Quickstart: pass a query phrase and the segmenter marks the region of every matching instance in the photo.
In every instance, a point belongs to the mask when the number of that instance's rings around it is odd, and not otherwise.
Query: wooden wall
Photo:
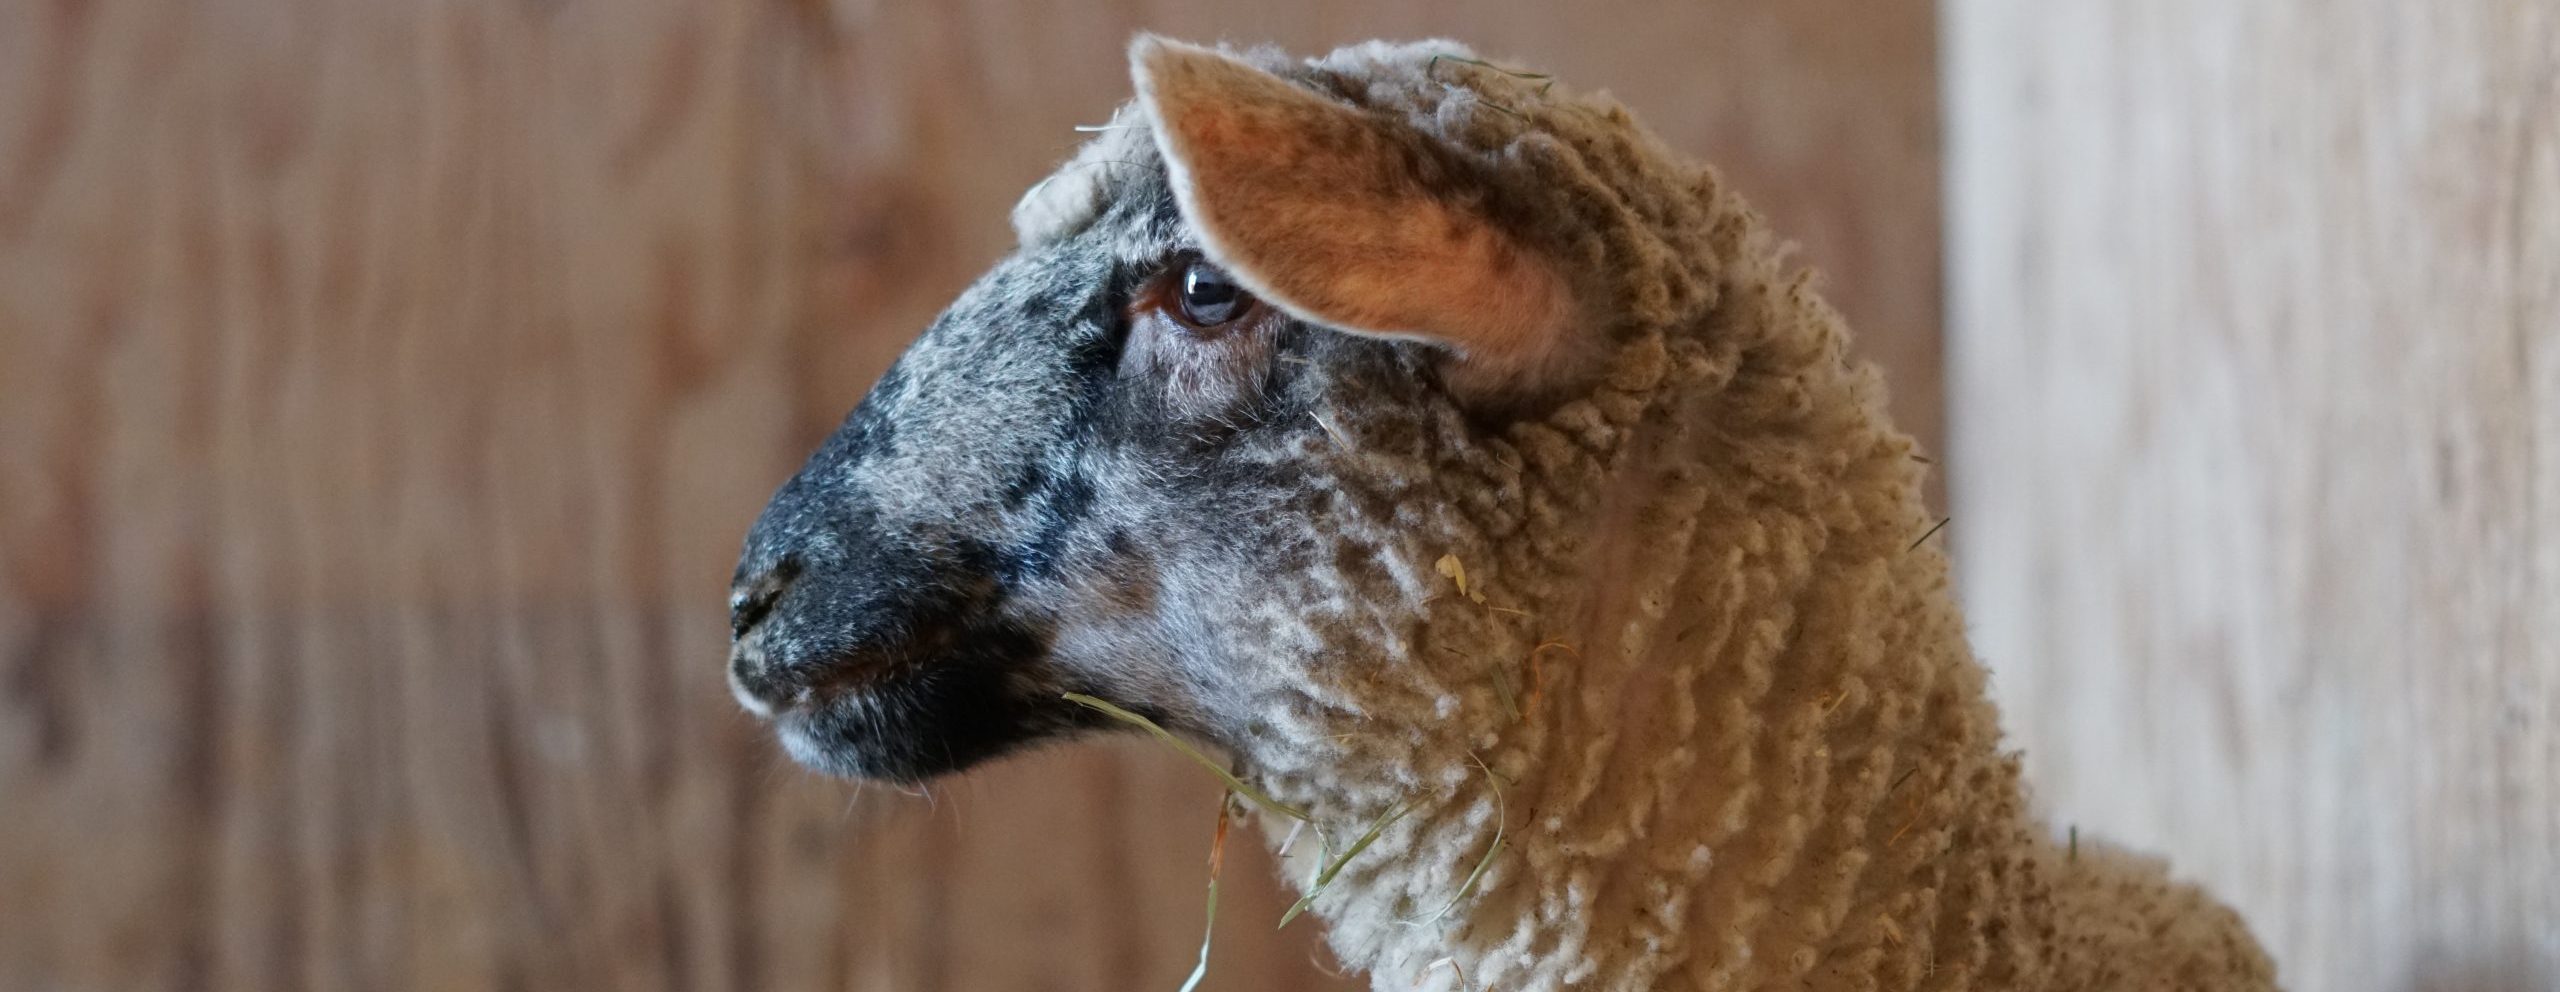
[[[2293,990],[2539,992],[2560,988],[2560,6],[2544,1],[2136,0],[2057,5],[2021,0],[1954,0],[1948,8],[1955,538],[1975,632],[2047,804],[2068,821],[2170,854],[2253,916]]]
[[[1832,272],[1835,295],[1897,372],[1909,422],[1937,430],[1938,197],[1932,13],[1923,2],[1753,2],[1152,4],[456,0],[0,1],[0,989],[550,989],[1171,990],[1194,951],[1213,792],[1195,770],[1134,744],[1033,757],[914,798],[817,779],[791,767],[722,687],[723,589],[740,534],[769,492],[913,332],[1006,244],[1005,209],[1126,91],[1121,49],[1134,27],[1316,47],[1370,35],[1452,34],[1622,93],[1678,145],[1715,158]],[[1350,987],[1318,974],[1309,927],[1271,935],[1279,904],[1264,862],[1233,864],[1214,987],[1235,990]]]

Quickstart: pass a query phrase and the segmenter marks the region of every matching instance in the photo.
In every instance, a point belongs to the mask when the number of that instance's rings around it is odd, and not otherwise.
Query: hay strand
[[[1497,809],[1497,831],[1487,851],[1451,898],[1449,902],[1429,917],[1411,924],[1415,926],[1428,926],[1444,918],[1474,892],[1492,863],[1503,850],[1507,841],[1507,801],[1502,781],[1476,753],[1470,752],[1469,757],[1485,775],[1493,790]]]
[[[1098,698],[1083,693],[1063,693],[1062,698],[1140,728],[1219,777],[1233,794],[1247,800],[1265,811],[1312,827],[1319,841],[1319,859],[1311,874],[1308,892],[1283,917],[1279,925],[1284,926],[1305,910],[1350,860],[1368,847],[1386,827],[1406,813],[1408,806],[1399,803],[1348,848],[1336,856],[1330,834],[1306,812],[1276,800],[1238,778],[1233,773],[1148,718]]]
[[[1550,74],[1509,68],[1484,60],[1449,54],[1439,54],[1432,57],[1426,64],[1426,76],[1430,75],[1440,61],[1445,60],[1485,68],[1517,78],[1544,81],[1537,91],[1542,95],[1548,94],[1554,84],[1554,77]]]
[[[1240,779],[1224,766],[1214,761],[1150,719],[1090,695],[1073,692],[1062,694],[1063,698],[1144,730],[1218,776],[1230,790],[1268,812],[1294,820],[1312,823],[1312,818],[1302,810],[1279,802]]]
[[[1222,872],[1223,852],[1231,820],[1232,792],[1222,792],[1219,798],[1219,814],[1216,824],[1209,861],[1209,875],[1203,936],[1196,965],[1178,992],[1194,992],[1205,977],[1213,942],[1218,900],[1219,880]]]
[[[1404,816],[1409,808],[1405,803],[1400,803],[1392,807],[1375,822],[1337,858],[1332,858],[1318,874],[1307,893],[1286,911],[1276,927],[1282,928],[1303,913],[1312,903],[1334,880],[1345,865],[1372,844],[1386,828]]]
[[[1516,723],[1525,717],[1506,670],[1497,664],[1492,671],[1493,684],[1500,702],[1512,721]]]
[[[1455,975],[1458,980],[1460,989],[1464,990],[1471,987],[1463,970],[1458,964],[1454,956],[1445,956],[1430,963],[1424,970],[1422,974],[1427,976],[1443,967],[1449,968]]]

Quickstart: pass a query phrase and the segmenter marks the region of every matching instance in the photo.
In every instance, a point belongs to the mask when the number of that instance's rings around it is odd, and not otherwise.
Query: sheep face
[[[744,705],[771,718],[795,758],[830,773],[912,780],[951,770],[1092,722],[1063,692],[1095,694],[1196,733],[1229,739],[1262,694],[1271,634],[1255,612],[1282,607],[1271,577],[1339,567],[1326,540],[1331,439],[1317,419],[1329,408],[1426,407],[1434,402],[1421,369],[1393,346],[1329,335],[1266,311],[1211,336],[1181,326],[1151,303],[1192,264],[1161,194],[1133,196],[1090,230],[1023,252],[997,266],[919,339],[773,501],[751,532],[737,578],[732,684]]]
[[[1142,39],[1132,51],[1141,98],[1015,210],[1020,247],[968,290],[910,348],[762,513],[733,580],[731,682],[743,706],[770,719],[797,760],[842,775],[917,781],[1104,721],[1061,695],[1087,692],[1239,752],[1306,748],[1376,714],[1414,711],[1401,666],[1424,666],[1425,645],[1470,647],[1467,621],[1450,621],[1445,556],[1485,564],[1487,545],[1520,532],[1525,502],[1569,508],[1597,484],[1583,456],[1526,459],[1512,428],[1552,416],[1609,374],[1601,335],[1570,328],[1627,324],[1614,313],[1594,322],[1538,232],[1503,218],[1552,209],[1519,193],[1556,187],[1535,172],[1577,162],[1574,149],[1539,137],[1520,109],[1473,107],[1473,146],[1424,126],[1490,84],[1522,109],[1543,92],[1504,74],[1432,72],[1457,46],[1363,46],[1302,66]],[[1482,729],[1455,722],[1398,728],[1398,733],[1466,735]]]

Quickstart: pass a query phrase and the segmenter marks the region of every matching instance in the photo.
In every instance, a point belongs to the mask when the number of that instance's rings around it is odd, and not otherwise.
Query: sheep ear
[[[1425,339],[1453,349],[1452,382],[1474,388],[1537,387],[1563,374],[1574,310],[1567,284],[1552,261],[1517,241],[1430,172],[1428,139],[1402,126],[1325,98],[1218,51],[1142,35],[1132,45],[1133,76],[1182,212],[1202,240],[1205,253],[1262,298],[1313,322],[1376,336]]]

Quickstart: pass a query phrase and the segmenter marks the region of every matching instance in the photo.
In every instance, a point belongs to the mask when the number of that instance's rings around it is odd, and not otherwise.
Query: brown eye
[[[1180,274],[1175,300],[1177,314],[1183,322],[1197,328],[1210,328],[1229,323],[1251,311],[1255,300],[1231,279],[1223,270],[1204,260],[1194,258],[1185,264]]]

